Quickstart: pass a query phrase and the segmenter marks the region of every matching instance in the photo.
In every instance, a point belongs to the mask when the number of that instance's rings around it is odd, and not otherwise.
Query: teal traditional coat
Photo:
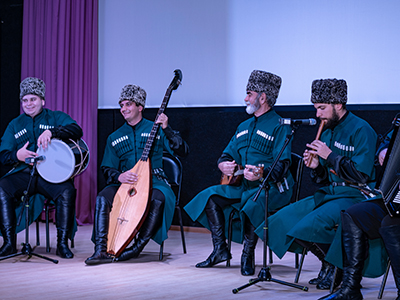
[[[107,167],[116,169],[122,172],[132,169],[140,158],[142,154],[153,125],[153,122],[143,119],[133,127],[126,123],[110,135],[107,140],[105,151],[101,167]],[[169,142],[162,129],[160,128],[154,141],[152,150],[149,156],[151,164],[152,174],[152,188],[160,190],[165,195],[165,201],[162,225],[152,238],[155,241],[160,244],[168,237],[167,234],[172,222],[175,206],[176,199],[175,195],[167,182],[166,177],[162,168],[162,163],[163,149],[172,154],[174,154],[169,145]]]
[[[290,132],[290,126],[278,124],[280,116],[273,110],[271,110],[266,113],[258,117],[254,116],[240,124],[237,129],[235,134],[223,152],[229,155],[239,164],[243,166],[247,164],[254,165],[264,164],[264,168],[268,168],[273,162],[282,148],[286,137]],[[241,224],[233,228],[233,241],[242,243],[243,237],[244,214],[246,214],[255,228],[261,228],[265,218],[265,193],[263,190],[256,202],[252,200],[259,189],[260,181],[253,182],[243,179],[242,184],[237,187],[226,185],[218,185],[212,186],[204,190],[194,197],[184,208],[193,221],[198,221],[204,226],[209,228],[207,217],[204,210],[210,196],[217,195],[230,199],[240,199],[240,203],[233,204],[233,207],[240,211]],[[283,181],[284,192],[280,193],[275,182],[270,182],[271,187],[269,193],[269,202],[268,206],[269,210],[274,210],[288,204],[291,200],[293,180],[289,171],[286,177],[288,185],[288,190]],[[291,160],[291,143],[289,143],[279,160]],[[226,206],[224,212],[227,232],[229,214],[233,210],[232,206]],[[262,236],[262,229],[258,234]]]
[[[336,226],[341,223],[340,212],[359,202],[367,199],[358,189],[347,186],[335,186],[331,183],[343,183],[342,179],[330,172],[333,166],[326,161],[320,158],[320,164],[328,170],[330,185],[319,189],[313,196],[305,198],[282,209],[268,219],[269,231],[269,237],[268,244],[278,257],[282,258],[287,251],[301,252],[302,248],[294,242],[295,238],[311,242],[329,244],[333,242],[337,233]],[[374,162],[377,135],[367,122],[351,113],[332,130],[325,130],[322,134],[320,140],[327,144],[334,153],[350,158],[357,170],[369,176],[372,181],[375,177]],[[331,254],[341,260],[341,251]],[[370,184],[371,189],[374,184]]]
[[[0,152],[6,150],[17,151],[29,141],[28,150],[35,152],[37,151],[37,139],[45,130],[74,123],[77,123],[67,114],[60,111],[54,111],[44,108],[42,112],[33,118],[24,113],[11,121],[7,127],[1,139]],[[42,212],[45,199],[42,195],[36,195],[30,198],[30,223],[37,219]],[[23,162],[18,162],[11,171],[8,172],[5,176],[22,171],[29,166]],[[25,217],[23,216],[20,224],[17,228],[17,233],[25,229]],[[22,207],[21,205],[16,208],[17,217],[20,214]],[[74,230],[76,232],[76,224]]]

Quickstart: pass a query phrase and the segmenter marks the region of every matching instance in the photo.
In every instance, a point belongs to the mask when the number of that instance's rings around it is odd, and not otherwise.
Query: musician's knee
[[[74,188],[67,188],[69,189],[64,189],[60,194],[55,201],[61,204],[75,204],[76,194],[76,189]]]

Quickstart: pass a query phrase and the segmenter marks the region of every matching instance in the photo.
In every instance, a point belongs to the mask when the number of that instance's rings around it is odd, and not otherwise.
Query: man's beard
[[[247,105],[246,110],[246,112],[250,115],[254,114],[261,106],[259,100],[259,99],[261,95],[261,92],[256,98],[254,104],[251,104]]]
[[[327,120],[327,122],[324,127],[324,129],[331,129],[335,128],[338,124],[340,120],[340,119],[337,113],[335,107],[333,110],[332,116],[331,118]]]

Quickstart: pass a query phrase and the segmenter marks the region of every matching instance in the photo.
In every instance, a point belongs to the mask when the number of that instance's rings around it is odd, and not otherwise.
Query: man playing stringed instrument
[[[39,155],[35,151],[40,147],[46,149],[53,138],[65,140],[71,139],[76,140],[80,139],[83,134],[79,125],[66,113],[59,111],[52,111],[43,107],[45,103],[45,84],[43,80],[33,77],[28,77],[20,83],[20,101],[24,113],[10,122],[1,140],[0,155],[0,163],[15,167],[0,180],[0,229],[5,242],[0,250],[0,256],[5,256],[16,253],[16,215],[14,210],[28,185],[32,165],[25,161],[31,159]],[[33,182],[30,186],[29,195],[39,194],[54,201],[56,209],[57,245],[56,254],[63,258],[73,258],[73,254],[68,246],[68,240],[73,226],[76,192],[72,179],[59,183],[50,183],[35,173]],[[31,196],[32,204],[38,200],[34,207],[35,218],[43,211],[44,197],[37,197],[34,202]]]
[[[336,231],[336,226],[340,221],[340,211],[366,199],[360,188],[368,189],[368,184],[372,186],[371,182],[375,179],[374,158],[374,153],[377,136],[370,124],[346,110],[347,96],[347,85],[345,80],[339,79],[321,79],[313,81],[312,88],[311,100],[316,110],[316,116],[322,121],[327,121],[320,139],[306,145],[311,149],[304,152],[304,162],[311,170],[311,177],[314,182],[325,185],[312,196],[303,199],[284,208],[269,218],[269,239],[268,244],[278,257],[282,258],[287,250],[299,252],[305,247],[319,258],[322,263],[322,268],[317,278],[310,280],[309,284],[316,284],[317,289],[329,289],[334,276],[334,266],[325,260],[326,254],[334,238]],[[340,283],[339,275],[336,285]]]
[[[191,218],[211,230],[214,249],[206,260],[197,264],[196,268],[208,268],[231,258],[226,242],[225,228],[233,204],[240,212],[241,228],[234,228],[232,240],[244,244],[241,260],[241,275],[252,275],[255,271],[255,261],[254,252],[258,238],[255,229],[263,226],[265,219],[265,191],[262,192],[256,201],[252,201],[259,188],[260,180],[269,172],[269,168],[282,148],[286,137],[290,132],[290,126],[279,124],[280,116],[273,110],[281,85],[281,77],[264,71],[254,70],[250,75],[246,89],[247,93],[245,100],[247,113],[254,116],[239,125],[236,132],[218,160],[218,167],[224,175],[232,176],[236,167],[240,165],[244,166],[244,178],[239,186],[227,185],[218,185],[210,187],[201,192],[184,207]],[[288,171],[291,157],[291,144],[288,144],[272,174],[271,187],[269,193],[269,209],[273,210],[285,206],[290,202],[292,191],[293,179]],[[255,171],[259,165],[265,166],[263,171]],[[260,237],[264,236],[262,228],[258,233]],[[242,230],[245,234],[243,241]]]
[[[85,264],[91,265],[114,262],[114,258],[107,253],[107,245],[110,214],[115,196],[121,183],[132,184],[138,180],[138,175],[130,171],[140,158],[145,147],[147,139],[154,123],[143,118],[142,113],[145,107],[146,91],[139,86],[130,84],[123,87],[119,100],[120,111],[126,123],[108,137],[101,168],[107,180],[107,185],[98,195],[96,199],[94,222],[94,235],[95,251],[93,255],[85,260]],[[163,150],[182,156],[187,156],[189,149],[187,144],[181,137],[178,131],[174,131],[168,124],[168,117],[162,113],[156,121],[162,128],[157,135],[150,156],[152,175],[152,186],[149,212],[132,247],[125,249],[116,260],[122,261],[137,257],[152,237],[160,245],[167,237],[167,232],[171,224],[175,207],[175,196],[166,179],[162,166]]]

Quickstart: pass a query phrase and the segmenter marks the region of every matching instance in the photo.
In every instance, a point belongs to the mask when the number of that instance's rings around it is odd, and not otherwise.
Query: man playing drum
[[[0,257],[9,255],[17,252],[16,245],[16,216],[15,209],[20,203],[20,199],[28,185],[32,164],[26,164],[25,159],[39,156],[36,152],[39,147],[46,149],[53,138],[64,140],[70,139],[77,140],[82,137],[82,129],[68,114],[58,111],[52,111],[43,107],[45,103],[45,84],[40,78],[28,77],[20,83],[20,100],[24,113],[10,122],[1,139],[0,154],[0,162],[4,165],[13,166],[13,169],[0,179],[0,230],[4,240],[3,245],[0,249]],[[56,254],[63,258],[73,258],[73,254],[68,246],[68,239],[74,220],[76,191],[72,179],[56,184],[48,182],[35,173],[28,194],[30,195],[39,194],[54,201],[56,209],[57,245]]]
[[[84,262],[88,265],[111,263],[115,258],[107,253],[107,245],[109,229],[110,214],[116,193],[122,183],[132,184],[138,181],[139,175],[130,171],[140,159],[153,126],[153,122],[143,118],[142,113],[145,107],[146,95],[145,90],[138,86],[129,84],[123,88],[119,99],[120,111],[126,122],[108,137],[101,167],[107,181],[107,185],[98,195],[96,199],[94,222],[94,254]],[[175,195],[166,180],[166,176],[162,168],[162,158],[164,150],[182,156],[186,156],[189,150],[188,146],[182,139],[178,131],[174,131],[168,124],[168,117],[161,113],[156,123],[162,124],[154,141],[153,148],[149,156],[151,164],[152,186],[150,193],[150,205],[149,212],[132,247],[124,250],[116,260],[122,261],[137,257],[152,237],[160,245],[167,237],[167,232],[171,224],[175,207]]]

